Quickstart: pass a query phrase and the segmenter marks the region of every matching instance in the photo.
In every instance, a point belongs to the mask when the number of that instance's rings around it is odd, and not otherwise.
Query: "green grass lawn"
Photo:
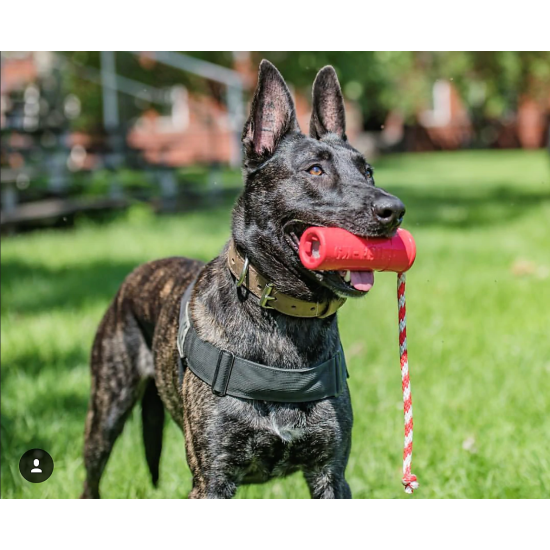
[[[338,316],[347,357],[355,419],[352,453],[346,474],[355,498],[550,498],[550,195],[549,158],[544,152],[500,151],[422,154],[387,157],[376,163],[376,183],[401,197],[408,207],[405,226],[415,234],[418,251],[417,262],[408,275],[408,341],[414,405],[415,441],[413,468],[422,486],[412,497],[405,497],[400,482],[403,428],[396,317],[395,274],[377,274],[374,290],[363,300],[349,301]],[[75,230],[38,232],[2,240],[1,335],[1,494],[3,498],[72,498],[79,495],[84,477],[82,458],[83,429],[90,386],[88,355],[97,324],[125,275],[141,262],[172,255],[186,255],[207,260],[217,254],[229,235],[230,208],[157,219],[135,209],[125,218],[102,225],[80,223]],[[159,490],[152,489],[144,459],[137,409],[116,445],[101,483],[104,498],[183,498],[192,486],[181,434],[172,421],[167,420]],[[32,485],[19,476],[18,461],[25,450],[36,447],[47,449],[55,460],[55,471],[47,483]],[[239,498],[301,498],[309,496],[301,474],[283,480],[239,489]]]

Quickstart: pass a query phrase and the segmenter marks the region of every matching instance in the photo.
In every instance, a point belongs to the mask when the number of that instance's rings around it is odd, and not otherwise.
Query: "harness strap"
[[[345,386],[347,372],[344,354],[340,341],[336,353],[328,360],[314,367],[302,369],[284,369],[265,365],[244,359],[200,339],[193,326],[189,313],[189,304],[196,279],[186,289],[181,301],[177,344],[179,353],[178,361],[180,385],[183,381],[185,365],[197,376],[211,387],[214,394],[218,396],[228,395],[245,399],[287,403],[315,401],[340,395]]]

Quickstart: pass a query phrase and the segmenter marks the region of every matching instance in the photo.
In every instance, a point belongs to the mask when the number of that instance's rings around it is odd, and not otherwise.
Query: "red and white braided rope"
[[[406,493],[413,493],[414,489],[418,488],[418,484],[416,476],[411,473],[412,452],[413,442],[413,417],[412,400],[408,364],[406,332],[406,312],[405,289],[406,278],[404,273],[398,273],[397,295],[398,299],[399,335],[400,359],[402,379],[403,402],[404,408],[404,429],[405,433],[404,442],[403,465],[403,475],[402,482],[405,488]]]

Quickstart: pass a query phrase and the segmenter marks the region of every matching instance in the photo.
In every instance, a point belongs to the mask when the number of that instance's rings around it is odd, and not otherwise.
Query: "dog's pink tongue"
[[[370,271],[351,271],[351,282],[352,286],[358,290],[366,292],[370,290],[374,283],[374,272]]]

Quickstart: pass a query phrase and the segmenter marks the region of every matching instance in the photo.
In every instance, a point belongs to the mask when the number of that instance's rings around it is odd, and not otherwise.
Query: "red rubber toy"
[[[401,273],[409,270],[415,261],[416,253],[416,247],[412,235],[405,229],[398,229],[395,236],[391,238],[365,238],[357,236],[343,229],[322,227],[310,227],[305,231],[300,240],[299,253],[300,259],[304,267],[313,270],[387,271]]]

